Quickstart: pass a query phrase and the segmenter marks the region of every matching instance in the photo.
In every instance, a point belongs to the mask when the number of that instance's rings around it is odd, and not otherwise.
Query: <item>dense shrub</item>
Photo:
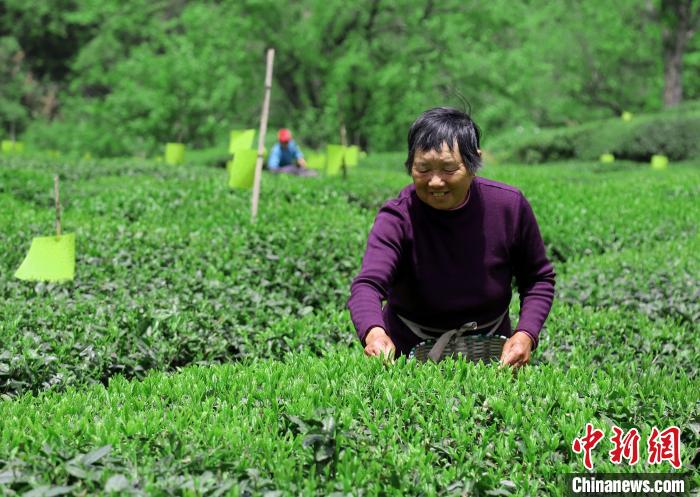
[[[638,429],[645,440],[653,427],[680,427],[682,468],[698,482],[698,374],[700,335],[695,330],[698,319],[697,202],[700,171],[688,164],[661,173],[624,164],[485,167],[483,174],[521,188],[531,201],[557,271],[557,297],[530,365],[514,377],[507,369],[448,360],[436,365],[400,359],[392,365],[363,357],[345,306],[350,280],[359,267],[365,237],[379,205],[410,181],[401,167],[403,153],[366,159],[347,179],[264,175],[260,219],[254,224],[249,221],[250,192],[228,190],[223,170],[189,163],[178,168],[147,161],[43,161],[26,157],[0,158],[0,456],[0,495],[356,495],[361,496],[564,495],[562,475],[582,470],[582,457],[571,452],[571,443],[589,421],[611,435],[611,425]],[[11,277],[33,236],[50,232],[52,224],[51,175],[56,171],[63,179],[64,229],[78,234],[77,279],[62,285],[19,281]],[[597,472],[670,472],[670,464],[650,465],[642,455],[639,465],[613,465],[606,456],[612,444],[605,439],[593,455]],[[510,310],[515,318],[519,309],[516,295]]]
[[[700,253],[700,238],[696,237],[685,240],[676,239],[671,242],[662,242],[642,250],[630,249],[585,258],[566,265],[561,275],[558,296],[560,300],[571,303],[579,303],[599,309],[626,309],[659,320],[678,321],[693,326],[700,321],[700,288],[697,283],[700,272],[700,260],[696,257],[684,257],[678,255]]]
[[[603,153],[612,153],[617,159],[646,162],[655,154],[663,154],[673,161],[685,160],[700,156],[700,108],[696,105],[689,105],[678,110],[635,117],[630,121],[626,122],[620,119],[613,119],[588,123],[584,125],[573,127],[541,130],[521,136],[511,135],[494,141],[491,146],[510,159],[527,163],[538,163],[572,159],[597,160]]]
[[[507,370],[449,360],[436,365],[400,360],[389,368],[377,360],[367,360],[360,351],[335,348],[323,358],[305,352],[289,355],[285,361],[249,361],[212,367],[189,367],[177,375],[153,374],[141,382],[114,377],[105,388],[98,385],[0,403],[0,418],[4,421],[0,442],[0,493],[7,495],[52,495],[217,496],[289,495],[372,496],[566,496],[562,475],[582,470],[582,457],[571,452],[571,441],[582,433],[587,421],[612,436],[611,425],[638,429],[645,442],[653,427],[679,426],[682,434],[681,455],[684,471],[698,483],[696,453],[698,446],[696,383],[682,374],[660,374],[643,364],[627,363],[598,346],[608,362],[592,367],[585,363],[592,327],[571,329],[569,345],[576,362],[568,368],[546,364],[529,367],[515,378]],[[646,463],[646,446],[641,444],[639,465],[610,463],[607,452],[614,445],[607,439],[591,454],[597,471],[615,473],[670,472],[668,461],[658,466]]]
[[[298,178],[264,175],[260,221],[254,225],[249,220],[250,193],[227,190],[223,169],[189,164],[179,167],[139,160],[48,161],[29,157],[5,159],[0,170],[0,244],[5,250],[0,255],[0,313],[4,318],[0,323],[0,394],[10,395],[108,380],[114,374],[140,378],[152,369],[171,369],[192,363],[210,364],[252,357],[279,357],[289,351],[305,350],[320,354],[331,345],[357,343],[345,308],[349,284],[359,266],[365,239],[377,209],[410,181],[402,167],[403,153],[371,156],[345,180],[341,178]],[[656,319],[678,318],[691,324],[698,311],[686,289],[697,281],[687,257],[696,249],[697,221],[691,210],[698,195],[696,170],[682,166],[671,174],[659,175],[645,169],[622,170],[573,164],[537,168],[486,167],[482,173],[521,188],[532,202],[550,255],[562,277],[557,287],[563,300],[600,309],[616,308]],[[64,285],[26,283],[12,278],[33,236],[49,234],[52,226],[51,174],[61,174],[65,231],[77,231],[77,280]],[[654,248],[660,243],[674,243],[678,265],[649,263],[664,260],[664,249]],[[676,273],[678,268],[687,268],[687,277]],[[663,290],[648,289],[657,282]]]

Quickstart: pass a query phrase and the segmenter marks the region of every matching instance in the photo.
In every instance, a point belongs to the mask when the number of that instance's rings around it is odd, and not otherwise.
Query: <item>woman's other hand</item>
[[[364,351],[367,356],[383,356],[388,359],[393,359],[396,351],[396,347],[383,328],[379,327],[375,327],[370,329],[365,338],[366,345]]]
[[[532,341],[526,333],[521,331],[518,331],[505,342],[500,360],[501,364],[513,366],[517,368],[523,366],[529,362],[532,348]]]

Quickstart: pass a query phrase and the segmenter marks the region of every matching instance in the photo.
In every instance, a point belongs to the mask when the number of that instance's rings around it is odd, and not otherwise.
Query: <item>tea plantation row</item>
[[[0,494],[251,495],[563,495],[562,473],[582,471],[582,456],[571,453],[571,443],[589,421],[611,436],[611,425],[640,429],[644,442],[652,427],[681,427],[683,469],[697,476],[700,463],[700,333],[698,202],[700,169],[691,163],[661,173],[625,163],[605,168],[595,164],[487,167],[483,174],[520,187],[531,200],[556,269],[558,296],[531,366],[514,378],[507,370],[448,361],[439,365],[420,365],[402,360],[390,366],[363,357],[345,308],[350,280],[359,268],[366,235],[378,207],[411,180],[400,169],[401,155],[372,156],[347,179],[264,177],[261,219],[253,226],[249,220],[249,193],[227,191],[223,171],[196,165],[174,168],[142,162],[53,163],[19,158],[0,163],[0,246],[0,339]],[[49,234],[52,227],[51,172],[61,172],[65,230],[78,235],[77,280],[64,286],[21,282],[11,278],[33,236]],[[671,471],[669,463],[616,466],[608,462],[609,440],[593,452],[597,471]],[[517,317],[517,295],[510,312]]]
[[[686,469],[698,450],[697,399],[690,394],[698,384],[685,375],[659,374],[642,365],[612,361],[599,369],[576,363],[566,370],[550,365],[528,368],[514,379],[509,370],[451,361],[432,366],[401,360],[389,367],[344,348],[336,348],[320,358],[303,351],[284,362],[254,359],[215,367],[189,367],[177,375],[151,374],[143,382],[113,378],[106,389],[100,385],[0,403],[4,429],[0,438],[0,454],[9,459],[0,475],[0,488],[10,495],[32,488],[77,494],[119,491],[126,495],[290,495],[378,496],[383,495],[563,495],[563,474],[582,471],[582,456],[574,455],[569,447],[588,421],[612,436],[611,424],[638,428],[645,441],[653,426],[678,425],[683,431],[681,457]],[[606,440],[593,453],[596,470],[610,472],[671,471],[670,463],[615,466],[607,460],[612,444]]]
[[[377,208],[410,180],[406,175],[370,164],[353,172],[350,180],[265,177],[260,221],[254,226],[249,222],[249,193],[228,191],[221,170],[194,166],[173,169],[148,163],[93,162],[62,164],[16,159],[0,167],[1,268],[0,375],[0,393],[10,397],[28,391],[105,381],[114,374],[141,377],[150,369],[170,369],[192,363],[205,364],[251,357],[279,357],[283,352],[304,349],[317,353],[336,343],[355,344],[354,333],[344,309],[350,280],[358,270],[366,236]],[[700,190],[697,169],[687,165],[665,175],[635,168],[605,170],[592,165],[579,164],[545,168],[493,166],[485,174],[523,188],[533,205],[559,276],[558,290],[563,302],[640,312],[652,318],[692,326],[698,316],[697,201]],[[63,175],[64,230],[77,232],[77,276],[75,282],[59,286],[21,282],[12,278],[33,236],[50,234],[53,220],[50,173],[56,169]],[[399,165],[399,156],[385,157]]]

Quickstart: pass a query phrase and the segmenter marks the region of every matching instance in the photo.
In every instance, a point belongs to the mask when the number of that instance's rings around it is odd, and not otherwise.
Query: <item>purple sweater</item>
[[[519,321],[515,329],[526,332],[537,346],[539,333],[551,308],[554,295],[555,271],[546,256],[545,249],[532,208],[521,192],[513,187],[477,176],[472,182],[468,202],[454,210],[436,210],[418,199],[413,185],[403,188],[398,197],[387,202],[379,211],[369,235],[360,273],[353,281],[348,306],[359,337],[363,344],[366,334],[372,327],[379,326],[386,330],[400,353],[406,353],[420,340],[397,317],[397,313],[424,326],[445,329],[457,327],[468,321],[486,323],[499,317],[508,307],[512,296],[511,285],[513,276],[517,284],[521,305]],[[497,333],[507,336],[512,334],[510,319],[506,318]]]

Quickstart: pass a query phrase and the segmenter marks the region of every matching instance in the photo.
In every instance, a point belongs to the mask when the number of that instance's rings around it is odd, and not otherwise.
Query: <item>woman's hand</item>
[[[365,338],[366,345],[364,351],[367,356],[383,356],[388,359],[393,360],[396,351],[396,347],[383,328],[379,327],[375,327],[370,329]]]
[[[500,360],[501,364],[513,366],[516,368],[523,366],[529,362],[532,348],[532,341],[528,335],[521,331],[518,331],[505,342]]]

